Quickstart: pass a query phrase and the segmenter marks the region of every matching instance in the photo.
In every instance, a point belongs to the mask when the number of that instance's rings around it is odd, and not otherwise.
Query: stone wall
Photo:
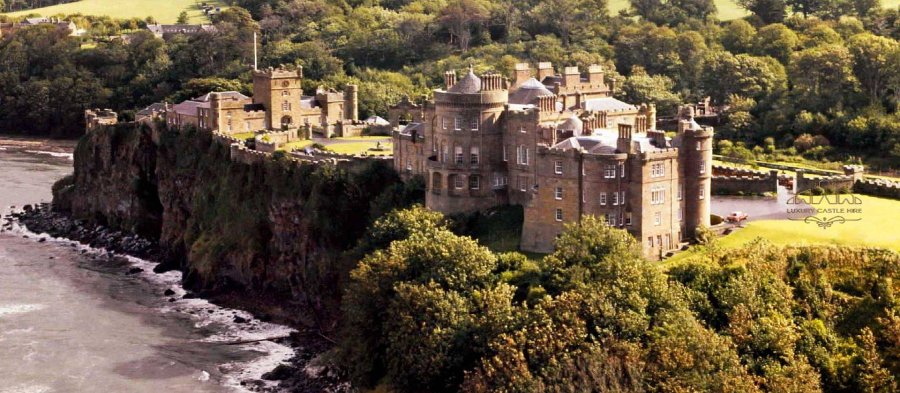
[[[773,170],[766,172],[747,169],[730,167],[718,165],[713,165],[712,192],[715,195],[740,195],[773,193],[777,193],[778,177],[778,170]]]
[[[855,183],[852,190],[856,193],[888,198],[900,200],[900,183],[880,179],[872,180],[867,179]]]
[[[858,174],[845,170],[846,175],[837,175],[817,177],[808,177],[806,170],[798,169],[796,172],[796,182],[795,193],[800,193],[820,187],[830,193],[835,193],[844,191],[853,190],[855,182],[863,180],[861,170]]]

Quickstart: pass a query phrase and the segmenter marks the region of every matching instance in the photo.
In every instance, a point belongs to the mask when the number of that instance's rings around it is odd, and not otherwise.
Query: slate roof
[[[191,116],[198,116],[197,108],[209,108],[210,106],[209,102],[202,102],[198,101],[188,100],[173,106],[173,109],[177,114]]]
[[[553,93],[546,88],[543,84],[533,77],[523,83],[513,92],[509,95],[509,103],[523,105],[532,104],[538,97],[546,95],[552,95]]]
[[[448,92],[462,94],[472,94],[480,92],[482,87],[481,79],[475,75],[471,68],[468,73],[460,80],[458,82],[448,89]]]
[[[566,150],[575,149],[583,149],[590,154],[615,154],[617,150],[618,131],[609,129],[599,129],[594,131],[592,135],[571,137],[556,144],[553,148]],[[661,149],[653,145],[650,138],[644,133],[636,133],[632,135],[632,143],[636,145],[638,152],[645,152],[659,150]]]
[[[218,92],[219,96],[223,98],[235,98],[240,100],[249,99],[249,97],[235,91],[226,91],[224,92]],[[192,99],[195,101],[206,102],[210,100],[210,97],[213,91],[202,96]]]
[[[629,110],[635,110],[638,108],[633,105],[621,101],[611,97],[604,97],[602,98],[598,98],[586,100],[583,104],[583,109],[590,111],[606,111]]]

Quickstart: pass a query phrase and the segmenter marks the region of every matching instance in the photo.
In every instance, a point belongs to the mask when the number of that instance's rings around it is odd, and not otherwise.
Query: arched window
[[[282,96],[289,96],[290,94],[290,92],[286,90],[285,90],[283,91],[282,92]]]
[[[282,108],[283,111],[289,111],[291,110],[291,106],[290,102],[289,102],[285,100],[283,103]]]
[[[288,87],[289,85],[289,81],[284,81],[283,83],[282,81],[282,86],[284,87]]]

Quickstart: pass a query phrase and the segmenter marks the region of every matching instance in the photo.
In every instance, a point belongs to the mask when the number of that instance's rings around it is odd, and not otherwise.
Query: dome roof
[[[546,88],[543,84],[536,79],[532,77],[520,85],[509,97],[509,103],[525,105],[533,103],[537,97],[554,94]]]
[[[567,119],[557,127],[558,130],[573,131],[580,134],[583,130],[583,123],[578,117],[573,115]]]
[[[451,87],[447,91],[453,93],[467,94],[471,94],[480,92],[482,86],[481,79],[475,75],[472,69],[470,68],[468,73],[464,77]]]

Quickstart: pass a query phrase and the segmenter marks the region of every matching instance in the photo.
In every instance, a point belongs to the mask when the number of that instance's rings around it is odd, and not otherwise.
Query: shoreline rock
[[[202,297],[220,306],[248,311],[257,319],[268,320],[290,326],[298,331],[282,342],[295,350],[293,358],[264,374],[261,379],[241,381],[243,386],[261,392],[346,392],[352,391],[350,385],[336,372],[321,373],[327,375],[311,375],[307,370],[312,362],[333,346],[317,334],[310,332],[303,326],[273,317],[272,307],[279,308],[283,306],[258,299],[240,299],[233,294],[212,294],[188,292],[183,298]],[[153,271],[158,274],[178,267],[163,266],[162,262],[164,254],[156,242],[131,234],[80,221],[60,212],[54,211],[48,202],[37,205],[27,205],[21,210],[3,217],[3,229],[10,230],[14,221],[32,232],[72,240],[71,247],[76,247],[78,243],[158,263]],[[265,386],[265,376],[278,376],[279,385],[273,389]],[[248,323],[244,318],[236,317],[235,323]],[[130,270],[127,274],[138,274],[139,267]],[[163,294],[167,297],[175,293],[170,289]],[[170,297],[169,302],[177,300]]]

